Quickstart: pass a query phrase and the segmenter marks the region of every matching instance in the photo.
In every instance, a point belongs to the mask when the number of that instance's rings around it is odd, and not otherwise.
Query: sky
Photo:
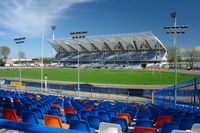
[[[18,45],[15,43],[14,38],[21,37],[26,37],[25,43],[21,45],[21,49],[25,54],[26,58],[38,58],[42,56],[41,46],[42,48],[42,37],[43,25],[44,27],[44,57],[52,57],[52,48],[47,41],[47,40],[52,38],[51,24],[56,26],[55,34],[55,38],[69,38],[71,37],[69,33],[75,31],[89,31],[86,36],[101,35],[125,33],[151,32],[166,46],[173,46],[173,35],[167,35],[165,30],[162,28],[165,26],[172,26],[174,22],[169,13],[176,11],[177,21],[177,25],[187,25],[190,27],[185,30],[186,34],[177,36],[177,48],[185,48],[198,47],[200,50],[200,15],[199,0],[0,0],[0,46],[8,46],[11,50],[9,58],[18,58]]]

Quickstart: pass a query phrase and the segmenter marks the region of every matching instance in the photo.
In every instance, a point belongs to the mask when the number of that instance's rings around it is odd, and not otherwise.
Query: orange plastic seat
[[[13,109],[2,109],[2,118],[5,119],[15,121],[21,122],[22,120],[19,118],[18,117]]]
[[[173,121],[173,118],[169,116],[159,116],[157,122],[155,124],[156,127],[162,127],[164,122],[168,122]]]
[[[128,125],[132,124],[131,123],[131,119],[129,114],[127,113],[117,113],[117,114],[116,118],[117,117],[126,119]]]
[[[91,109],[95,108],[92,106],[87,106],[85,107],[87,111],[91,111]]]
[[[73,108],[65,108],[64,111],[64,116],[66,116],[66,113],[76,113],[75,109]]]
[[[133,131],[133,133],[158,133],[157,129],[155,128],[139,127],[135,127]]]
[[[70,125],[69,127],[69,124],[65,124],[61,122],[61,120],[59,116],[45,115],[44,116],[44,125],[47,126],[55,127],[60,128],[69,129]]]
[[[60,105],[58,104],[52,104],[52,107],[58,107],[62,113],[63,111],[64,113],[64,109],[61,109]]]

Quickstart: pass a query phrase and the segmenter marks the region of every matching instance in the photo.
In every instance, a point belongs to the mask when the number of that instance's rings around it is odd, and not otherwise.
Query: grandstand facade
[[[147,67],[163,67],[163,65],[167,59],[167,51],[166,49],[159,39],[149,32],[143,33],[134,33],[118,34],[98,36],[92,36],[84,38],[73,39],[69,38],[65,39],[48,40],[49,44],[54,48],[57,53],[54,60],[56,62],[63,63],[67,67],[77,67],[78,57],[78,50],[79,53],[80,66],[84,68],[122,68],[127,69]]]

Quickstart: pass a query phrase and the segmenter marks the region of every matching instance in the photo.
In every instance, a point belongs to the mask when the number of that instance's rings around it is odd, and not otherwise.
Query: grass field
[[[174,72],[156,71],[131,70],[115,70],[95,69],[81,69],[80,72],[80,82],[91,83],[112,84],[136,85],[164,85],[173,84],[174,82]],[[44,74],[46,73],[48,76],[48,80],[61,81],[65,81],[76,82],[77,80],[77,69],[65,69],[59,68],[55,69],[49,68],[44,69]],[[22,69],[22,78],[31,79],[40,79],[41,75],[40,74],[41,70],[39,69]],[[19,70],[17,69],[12,69],[8,70],[0,70],[0,77],[7,77],[18,78],[19,76]],[[199,75],[195,74],[178,73],[177,78],[178,76],[178,82],[181,82],[195,77]]]

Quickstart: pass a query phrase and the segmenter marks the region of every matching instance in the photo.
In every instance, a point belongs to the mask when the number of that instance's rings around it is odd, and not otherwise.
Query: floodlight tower
[[[77,53],[78,51],[78,62],[77,60],[78,68],[77,66],[78,70],[78,80],[77,78],[78,82],[77,80],[78,84],[78,96],[77,96],[79,99],[80,85],[80,68],[79,57],[80,47],[80,43],[79,39],[81,39],[85,38],[85,34],[89,33],[87,32],[89,31],[83,31],[79,32],[71,32],[70,34],[72,37],[72,39],[76,39],[78,42]]]
[[[18,52],[19,56],[18,54],[19,58],[19,75],[20,89],[20,93],[22,91],[21,84],[21,58],[20,54],[21,50],[21,44],[25,42],[23,41],[27,38],[23,37],[19,37],[21,38],[15,38],[14,40],[17,45],[18,43]]]
[[[174,64],[175,70],[174,68],[175,72],[174,87],[174,104],[176,104],[176,100],[177,92],[176,88],[177,82],[177,53],[176,40],[176,36],[181,34],[185,34],[184,29],[188,28],[188,25],[183,25],[177,26],[176,21],[176,12],[174,12],[170,13],[171,16],[174,20],[174,26],[164,26],[164,29],[168,31],[165,33],[174,35]]]
[[[55,40],[54,35],[54,31],[55,33],[56,26],[51,26],[52,30],[52,40],[54,41]],[[54,57],[54,48],[52,46],[52,57]]]

